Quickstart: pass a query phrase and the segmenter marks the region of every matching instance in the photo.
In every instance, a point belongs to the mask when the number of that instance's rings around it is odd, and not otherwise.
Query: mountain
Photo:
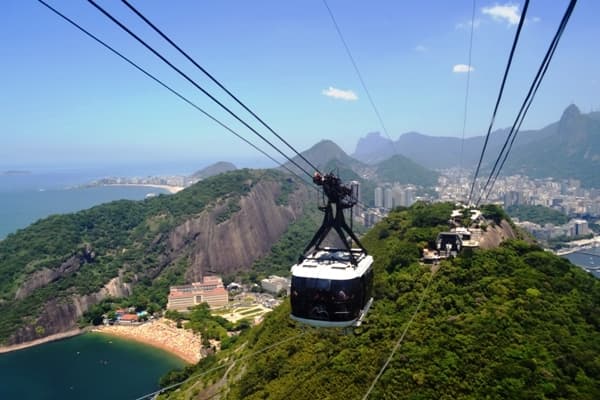
[[[385,138],[378,132],[370,132],[363,138],[359,138],[357,143],[355,152],[352,156],[357,159],[369,164],[378,162],[393,155],[394,151],[389,147],[394,145],[391,139]]]
[[[462,152],[462,167],[473,168],[477,163],[486,137],[480,136],[465,138],[464,143],[460,137],[448,137],[430,136],[415,132],[410,132],[403,134],[395,141],[383,137],[377,132],[372,132],[359,140],[352,156],[361,161],[368,164],[375,164],[397,153],[405,156],[429,169],[439,169],[459,166]],[[526,130],[520,131],[513,150],[528,148],[533,149],[540,145],[545,146],[544,141],[557,135],[558,130],[562,129],[560,121],[549,124],[540,130]],[[490,136],[483,165],[484,169],[490,169],[510,130],[506,128],[493,131]],[[577,117],[589,120],[600,121],[600,112],[594,112],[586,115],[578,113]],[[587,125],[581,129],[592,129],[589,133],[593,131],[593,126]],[[551,151],[557,156],[563,158],[562,154]]]
[[[230,172],[206,179],[174,195],[162,195],[142,201],[116,201],[75,213],[48,217],[10,235],[0,242],[0,344],[16,344],[76,328],[78,319],[97,304],[110,297],[134,297],[133,303],[165,305],[169,285],[195,281],[208,271],[226,274],[250,268],[254,261],[264,256],[293,223],[300,220],[309,199],[308,188],[275,171],[257,171],[244,169]]]
[[[519,173],[536,178],[553,177],[559,179],[574,178],[580,180],[583,186],[592,187],[600,187],[600,129],[600,119],[594,114],[582,114],[575,105],[570,105],[564,112],[560,120],[554,125],[550,135],[520,146],[514,149],[505,166],[506,173],[511,174]]]
[[[403,184],[413,184],[423,186],[433,186],[437,181],[437,173],[429,170],[414,162],[406,157],[399,155],[383,160],[378,164],[368,165],[348,155],[336,144],[329,140],[323,140],[301,153],[304,157],[316,166],[323,172],[333,172],[338,174],[344,182],[355,180],[361,183],[361,194],[362,202],[368,205],[373,205],[374,189],[378,184],[399,182]],[[289,162],[284,165],[302,176],[304,174]],[[297,156],[292,159],[300,165],[304,166],[307,164]]]
[[[303,151],[301,155],[317,167],[325,172],[331,172],[325,168],[334,160],[337,164],[346,166],[350,168],[354,171],[359,173],[369,167],[357,160],[347,155],[337,144],[330,140],[322,140],[307,150]],[[310,172],[315,172],[298,156],[294,156],[292,160]],[[295,171],[300,173],[298,169],[291,162],[287,162],[285,166]]]
[[[235,165],[229,162],[220,161],[220,162],[215,163],[195,172],[189,176],[189,178],[197,180],[205,179],[212,176],[231,171],[238,169]]]
[[[240,335],[233,346],[201,361],[198,365],[166,376],[160,383],[165,386],[186,380],[183,385],[163,395],[167,399],[208,398],[231,399],[361,399],[374,384],[368,399],[495,399],[540,398],[595,399],[600,397],[600,316],[596,311],[600,305],[600,281],[561,258],[548,253],[535,245],[515,239],[504,242],[500,247],[465,252],[456,258],[445,261],[437,269],[418,263],[421,246],[434,240],[439,231],[447,229],[446,221],[453,204],[417,204],[408,209],[395,211],[365,235],[363,242],[375,259],[375,301],[363,325],[348,332],[333,329],[304,328],[289,319],[290,308],[288,301],[266,316],[262,323]],[[503,217],[502,211],[489,208],[490,216]],[[487,230],[498,228],[490,218]],[[510,228],[510,222],[500,220],[500,225]],[[387,368],[379,378],[378,373],[385,364]],[[395,353],[386,365],[393,349]]]
[[[401,155],[395,155],[375,165],[376,169],[376,173],[380,180],[390,182],[398,182],[402,184],[413,184],[426,187],[435,186],[437,182],[438,174],[414,162],[408,158]]]

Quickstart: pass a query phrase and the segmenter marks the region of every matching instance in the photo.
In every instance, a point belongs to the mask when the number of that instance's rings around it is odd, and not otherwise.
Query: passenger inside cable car
[[[358,319],[366,301],[370,296],[372,277],[372,269],[363,278],[359,277],[347,280],[320,279],[294,276],[292,280],[291,300],[292,310],[292,315],[298,318],[305,319],[339,322],[346,322]]]

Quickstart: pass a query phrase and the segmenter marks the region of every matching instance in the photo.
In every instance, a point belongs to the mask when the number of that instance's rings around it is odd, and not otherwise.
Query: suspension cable
[[[381,377],[391,361],[395,353],[399,348],[408,330],[412,324],[421,307],[426,296],[428,292],[434,274],[433,270],[430,275],[425,288],[422,293],[421,297],[417,306],[406,326],[400,337],[396,343],[389,356],[377,375],[371,384],[369,388],[361,400],[366,400],[372,391],[378,381]]]
[[[303,168],[296,162],[250,125],[236,114],[229,108],[217,99],[181,70],[168,60],[161,54],[108,12],[93,0],[87,0],[91,4],[109,19],[135,39],[161,60],[189,82],[237,120],[241,123],[288,160],[290,162],[307,175],[312,178],[313,174],[310,173]]]
[[[59,11],[51,6],[43,0],[37,0],[39,2],[58,16],[110,51],[154,81],[210,119],[243,141],[278,165],[285,169],[303,182],[305,181],[296,173],[267,153],[262,149],[210,114],[193,102],[146,70],[130,59],[108,44]]]
[[[365,92],[373,110],[380,124],[382,129],[386,135],[392,142],[394,149],[395,154],[399,154],[396,150],[396,146],[394,141],[389,134],[385,124],[376,104],[371,95],[356,62],[339,26],[333,13],[327,2],[327,0],[323,0],[323,3],[326,8],[336,30],[339,37],[355,71],[363,89]]]
[[[126,0],[122,0],[123,3],[157,33],[177,50],[195,66],[207,76],[211,80],[224,91],[273,134],[278,138],[290,149],[311,167],[316,171],[320,173],[319,169],[312,163],[308,160],[297,150],[281,136],[275,131],[262,119],[219,81],[186,52],[161,30],[129,2]]]
[[[509,155],[517,135],[542,81],[553,57],[556,49],[576,4],[577,0],[571,0],[566,10],[550,45],[540,65],[523,103],[500,152],[495,162],[491,172],[477,202],[478,205],[485,193],[485,201],[491,193],[496,180],[506,161]],[[497,166],[502,157],[502,162]],[[508,143],[508,150],[506,148]]]
[[[500,102],[502,97],[507,78],[512,62],[513,57],[525,19],[529,3],[529,0],[525,0],[524,7],[520,17],[519,22],[510,53],[503,77],[501,85],[490,122],[481,153],[473,179],[467,203],[471,203],[471,201],[475,185],[487,146]]]
[[[468,60],[468,64],[466,84],[464,105],[463,112],[463,118],[462,135],[460,151],[459,162],[459,178],[462,174],[463,158],[464,148],[464,144],[467,121],[468,113],[468,105],[470,86],[470,80],[472,61],[472,53],[474,30],[475,20],[476,4],[476,0],[472,0],[472,13],[470,35],[469,43]]]

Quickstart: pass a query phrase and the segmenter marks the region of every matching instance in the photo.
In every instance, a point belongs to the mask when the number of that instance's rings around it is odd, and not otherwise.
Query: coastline
[[[135,187],[148,187],[162,189],[167,191],[171,194],[175,194],[184,189],[184,187],[180,186],[161,185],[157,184],[127,184],[129,183],[118,184],[114,183],[116,184],[103,184],[98,186],[123,186],[128,187],[126,186]]]
[[[79,329],[74,329],[66,332],[59,333],[42,338],[31,341],[13,345],[7,346],[0,346],[0,354],[16,351],[59,340],[65,339],[82,334],[87,331]]]
[[[176,328],[173,322],[161,319],[138,325],[113,325],[96,327],[90,332],[131,340],[163,350],[181,359],[189,364],[195,364],[199,362],[201,358],[200,350],[201,346],[200,336],[181,328]]]

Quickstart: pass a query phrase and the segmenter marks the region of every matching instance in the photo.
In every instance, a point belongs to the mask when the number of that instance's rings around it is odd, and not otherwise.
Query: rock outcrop
[[[15,299],[20,300],[30,295],[33,291],[50,283],[56,280],[67,276],[79,270],[84,263],[91,262],[95,259],[95,253],[90,246],[86,246],[81,252],[70,257],[56,268],[44,268],[31,274],[17,290],[15,295]]]
[[[516,233],[511,226],[506,220],[502,220],[499,226],[494,224],[487,226],[481,237],[479,242],[479,246],[484,249],[490,249],[498,246],[504,241],[510,239],[515,239],[518,237]]]
[[[305,189],[291,195],[287,205],[278,205],[276,200],[280,194],[281,186],[274,181],[260,181],[248,194],[239,200],[239,210],[223,223],[217,223],[217,216],[223,211],[218,208],[204,212],[198,217],[187,221],[170,233],[168,241],[169,252],[180,254],[184,249],[188,250],[192,262],[185,277],[190,281],[198,280],[207,271],[223,274],[249,269],[254,261],[268,252],[272,246],[286,230],[290,223],[302,214],[307,195]]]
[[[24,325],[11,336],[7,344],[12,345],[71,330],[77,327],[77,321],[90,307],[108,297],[121,297],[130,295],[132,292],[132,284],[123,282],[123,280],[120,276],[112,279],[98,292],[88,295],[76,295],[60,299],[54,299],[48,302],[44,305],[39,317],[34,323]]]

